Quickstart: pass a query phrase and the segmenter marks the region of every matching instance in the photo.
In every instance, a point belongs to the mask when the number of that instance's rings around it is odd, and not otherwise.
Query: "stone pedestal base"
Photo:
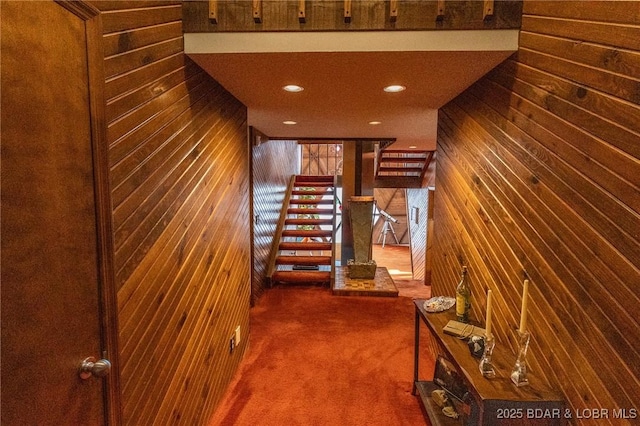
[[[355,262],[352,258],[348,262],[348,274],[349,278],[356,279],[374,279],[377,266],[376,261],[372,260],[366,262]]]

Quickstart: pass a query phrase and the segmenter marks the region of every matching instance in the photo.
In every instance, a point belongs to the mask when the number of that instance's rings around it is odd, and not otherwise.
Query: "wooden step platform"
[[[399,292],[386,267],[377,267],[374,279],[353,279],[348,276],[348,266],[336,266],[335,282],[332,290],[334,295],[345,296],[365,296],[388,297],[397,297]]]

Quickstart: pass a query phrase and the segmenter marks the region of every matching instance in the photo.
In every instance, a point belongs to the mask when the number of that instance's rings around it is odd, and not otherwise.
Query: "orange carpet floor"
[[[411,394],[413,375],[414,337],[414,307],[411,297],[384,298],[374,297],[333,297],[329,289],[316,287],[277,287],[267,291],[251,311],[251,325],[249,346],[240,367],[209,425],[275,425],[362,426],[415,425],[428,424],[424,418],[417,398]],[[423,333],[422,340],[420,377],[432,377],[433,359],[425,344],[427,335]]]

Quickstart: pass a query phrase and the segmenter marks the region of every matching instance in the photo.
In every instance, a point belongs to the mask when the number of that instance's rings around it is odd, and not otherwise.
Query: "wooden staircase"
[[[423,186],[423,182],[425,175],[434,156],[435,151],[400,150],[382,149],[378,152],[376,166],[375,183],[375,187],[382,188],[419,188]]]
[[[333,243],[335,239],[335,218],[336,214],[335,189],[335,176],[328,176],[292,175],[276,234],[270,264],[267,271],[267,277],[270,287],[277,283],[298,285],[321,284],[332,284],[335,277],[335,248]]]

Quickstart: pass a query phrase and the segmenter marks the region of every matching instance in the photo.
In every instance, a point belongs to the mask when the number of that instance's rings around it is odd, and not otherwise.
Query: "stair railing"
[[[272,277],[276,267],[276,261],[282,237],[282,232],[284,228],[287,216],[287,212],[295,183],[295,175],[292,175],[290,179],[281,210],[279,220],[277,224],[271,249],[267,265],[266,278],[268,287],[272,287]]]
[[[338,180],[338,176],[334,174],[333,181],[333,216],[332,237],[331,260],[331,270],[330,289],[334,290],[335,286],[336,262],[336,250],[337,220],[338,198],[337,194]]]

